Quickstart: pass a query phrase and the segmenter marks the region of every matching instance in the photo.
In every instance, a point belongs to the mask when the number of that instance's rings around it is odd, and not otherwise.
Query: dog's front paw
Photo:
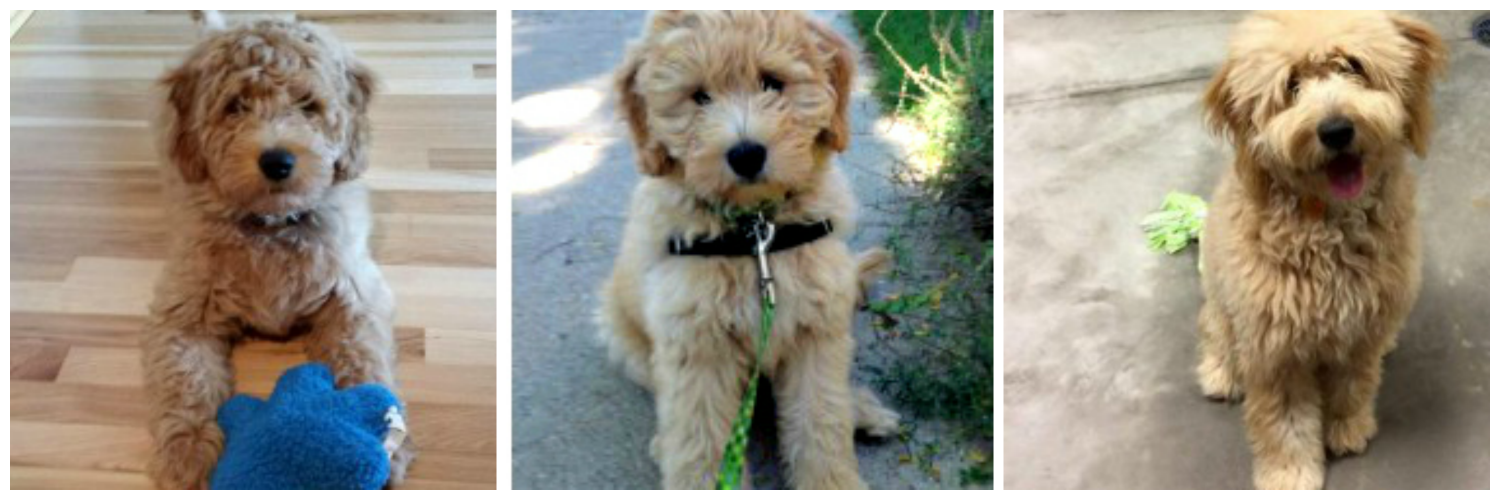
[[[876,395],[867,388],[858,387],[855,394],[855,422],[856,430],[865,432],[866,436],[883,439],[894,435],[900,430],[900,415],[884,406]]]
[[[869,414],[863,415],[858,423],[858,430],[862,431],[869,437],[884,439],[896,435],[900,429],[900,416],[897,412],[881,407]]]
[[[205,489],[208,485],[208,480],[222,452],[223,437],[219,428],[212,424],[207,424],[197,432],[175,434],[164,439],[156,446],[148,466],[148,474],[159,487],[166,489]]]
[[[1198,367],[1198,382],[1203,393],[1206,397],[1217,400],[1234,401],[1241,399],[1243,393],[1230,367],[1225,363],[1205,358]]]
[[[1330,421],[1326,428],[1325,442],[1329,450],[1337,456],[1356,454],[1364,452],[1370,439],[1377,433],[1377,424],[1373,415],[1363,413],[1356,415]]]
[[[1322,488],[1324,479],[1324,470],[1321,464],[1313,463],[1275,466],[1256,466],[1254,481],[1256,488],[1262,490],[1314,490]]]

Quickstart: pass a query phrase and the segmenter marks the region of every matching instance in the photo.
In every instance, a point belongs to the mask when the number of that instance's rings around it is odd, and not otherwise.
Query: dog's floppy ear
[[[368,167],[368,153],[370,129],[367,111],[377,84],[373,72],[366,66],[356,61],[351,63],[345,75],[348,80],[348,89],[346,98],[351,109],[349,137],[346,148],[335,163],[335,181],[345,181],[359,177]]]
[[[1232,57],[1218,71],[1211,80],[1202,100],[1204,116],[1209,128],[1214,134],[1227,138],[1237,150],[1234,167],[1235,174],[1253,200],[1264,201],[1269,190],[1270,180],[1269,174],[1256,161],[1252,160],[1253,156],[1247,151],[1243,140],[1250,126],[1249,118],[1242,107],[1237,108],[1231,85],[1231,75],[1234,70],[1235,61]]]
[[[646,48],[642,45],[631,48],[625,62],[615,73],[615,89],[619,111],[629,126],[639,168],[642,173],[652,176],[665,176],[675,168],[675,161],[661,144],[652,142],[647,121],[649,116],[645,99],[638,90],[636,84],[637,76],[644,63]]]
[[[850,45],[841,35],[819,22],[809,20],[808,25],[816,38],[814,42],[821,56],[825,58],[824,68],[828,75],[835,94],[835,110],[829,127],[820,132],[817,139],[820,143],[835,151],[843,151],[847,146],[851,135],[847,109],[852,98],[853,85],[857,70],[854,51]]]
[[[1213,133],[1237,143],[1240,139],[1245,126],[1243,113],[1235,109],[1229,77],[1234,67],[1234,62],[1231,58],[1220,68],[1211,80],[1202,98],[1203,111],[1206,123]]]
[[[183,181],[190,184],[202,182],[207,179],[207,163],[201,150],[202,146],[194,132],[194,127],[196,96],[196,78],[186,65],[170,71],[160,82],[167,88],[167,112],[172,115],[165,139],[166,152],[169,160],[176,166]]]
[[[1392,16],[1392,21],[1400,32],[1414,47],[1409,75],[1402,89],[1403,102],[1409,119],[1406,130],[1407,139],[1414,153],[1419,157],[1425,157],[1433,123],[1430,95],[1434,80],[1446,70],[1447,49],[1440,35],[1425,23],[1401,16]]]

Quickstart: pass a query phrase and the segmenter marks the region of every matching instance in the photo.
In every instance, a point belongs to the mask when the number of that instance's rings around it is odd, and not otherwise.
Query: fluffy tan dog
[[[372,74],[326,31],[305,23],[265,20],[226,29],[217,15],[208,16],[205,37],[181,65],[162,78],[167,98],[156,123],[172,219],[173,243],[152,304],[143,343],[146,386],[152,404],[150,430],[155,440],[148,472],[160,487],[201,488],[218,459],[223,439],[214,416],[233,388],[230,347],[245,335],[287,339],[305,334],[308,357],[331,366],[341,386],[371,381],[394,386],[393,297],[368,251],[369,216],[365,188],[355,180],[367,166],[369,128],[366,112],[375,82]],[[412,454],[409,443],[393,458],[391,483],[400,482]]]
[[[1413,181],[1403,164],[1407,148],[1423,156],[1432,126],[1429,94],[1432,80],[1444,68],[1446,53],[1441,38],[1422,22],[1380,12],[1340,13],[1258,13],[1243,22],[1232,37],[1228,61],[1213,79],[1204,98],[1208,123],[1235,146],[1236,159],[1214,194],[1202,240],[1204,305],[1199,318],[1201,336],[1198,375],[1203,392],[1214,398],[1245,397],[1245,420],[1254,457],[1254,484],[1261,489],[1321,488],[1324,480],[1325,447],[1338,455],[1362,452],[1376,431],[1374,408],[1383,355],[1390,351],[1419,290],[1420,264]]]
[[[851,326],[861,279],[872,279],[889,260],[882,250],[854,257],[842,239],[852,233],[857,204],[832,158],[850,141],[847,111],[855,68],[851,47],[836,32],[795,12],[666,12],[653,15],[642,39],[632,47],[616,78],[620,110],[629,124],[643,179],[635,189],[619,258],[603,289],[602,332],[612,359],[622,364],[631,378],[655,392],[658,424],[651,448],[669,488],[711,488],[753,363],[761,316],[756,259],[748,255],[747,224],[726,214],[760,207],[781,228],[775,243],[793,245],[768,254],[778,304],[762,368],[774,385],[779,411],[779,434],[792,485],[799,488],[862,488],[853,442],[856,427],[878,436],[893,433],[899,421],[868,389],[850,387],[850,373],[854,347]],[[799,242],[798,231],[822,236]]]

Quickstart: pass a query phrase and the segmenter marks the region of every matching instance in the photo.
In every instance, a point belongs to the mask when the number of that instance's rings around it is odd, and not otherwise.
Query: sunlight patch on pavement
[[[907,180],[922,181],[936,174],[939,166],[924,155],[919,145],[928,142],[927,134],[919,127],[907,120],[883,116],[875,121],[872,130],[880,139],[899,148],[902,166],[897,169],[897,173],[900,178]]]
[[[532,128],[551,128],[572,126],[578,124],[591,115],[604,103],[605,95],[597,90],[578,88],[572,88],[545,92],[525,97],[512,104],[512,118],[524,126]]]
[[[613,141],[606,139],[593,139],[584,142],[566,141],[552,146],[545,150],[530,156],[514,165],[511,177],[513,194],[529,194],[544,191],[563,184],[592,170],[602,160],[603,152]]]

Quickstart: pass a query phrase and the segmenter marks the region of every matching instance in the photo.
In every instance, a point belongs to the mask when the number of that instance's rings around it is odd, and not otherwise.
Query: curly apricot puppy
[[[878,249],[855,258],[842,239],[852,233],[857,204],[832,159],[850,140],[847,112],[855,69],[853,51],[838,34],[796,12],[666,12],[655,14],[617,74],[619,108],[629,124],[643,178],[635,190],[618,261],[603,289],[603,336],[613,360],[622,364],[630,377],[655,392],[658,425],[652,448],[668,488],[711,488],[740,400],[748,383],[762,319],[755,261],[745,221],[726,214],[758,207],[780,228],[768,260],[775,280],[776,313],[762,368],[775,386],[783,457],[789,465],[792,485],[799,488],[862,488],[853,442],[856,426],[875,436],[892,434],[899,421],[868,389],[850,387],[854,343],[850,327],[862,280],[873,279],[889,256]]]
[[[232,392],[231,344],[245,335],[285,338],[306,334],[308,357],[331,366],[341,386],[374,381],[394,387],[393,297],[368,251],[369,216],[365,188],[355,180],[368,165],[368,107],[375,82],[372,74],[326,32],[306,23],[264,20],[225,29],[219,16],[210,14],[204,38],[181,65],[162,78],[166,97],[157,126],[172,220],[173,245],[157,285],[143,342],[146,388],[152,404],[150,430],[155,440],[148,473],[160,487],[201,489],[217,461],[224,439],[214,420],[218,408]],[[391,484],[400,482],[413,453],[408,441],[393,457]]]
[[[1441,38],[1426,25],[1407,18],[1379,12],[1258,13],[1242,23],[1232,37],[1229,58],[1207,89],[1204,101],[1208,123],[1235,146],[1236,160],[1215,191],[1202,239],[1204,304],[1199,319],[1201,335],[1198,377],[1204,393],[1215,398],[1245,397],[1245,420],[1254,457],[1254,484],[1261,489],[1315,489],[1324,484],[1325,447],[1336,454],[1361,453],[1376,431],[1374,408],[1383,355],[1390,351],[1419,291],[1420,263],[1413,180],[1403,164],[1407,149],[1423,156],[1433,123],[1429,95],[1433,78],[1442,71],[1447,56]]]

